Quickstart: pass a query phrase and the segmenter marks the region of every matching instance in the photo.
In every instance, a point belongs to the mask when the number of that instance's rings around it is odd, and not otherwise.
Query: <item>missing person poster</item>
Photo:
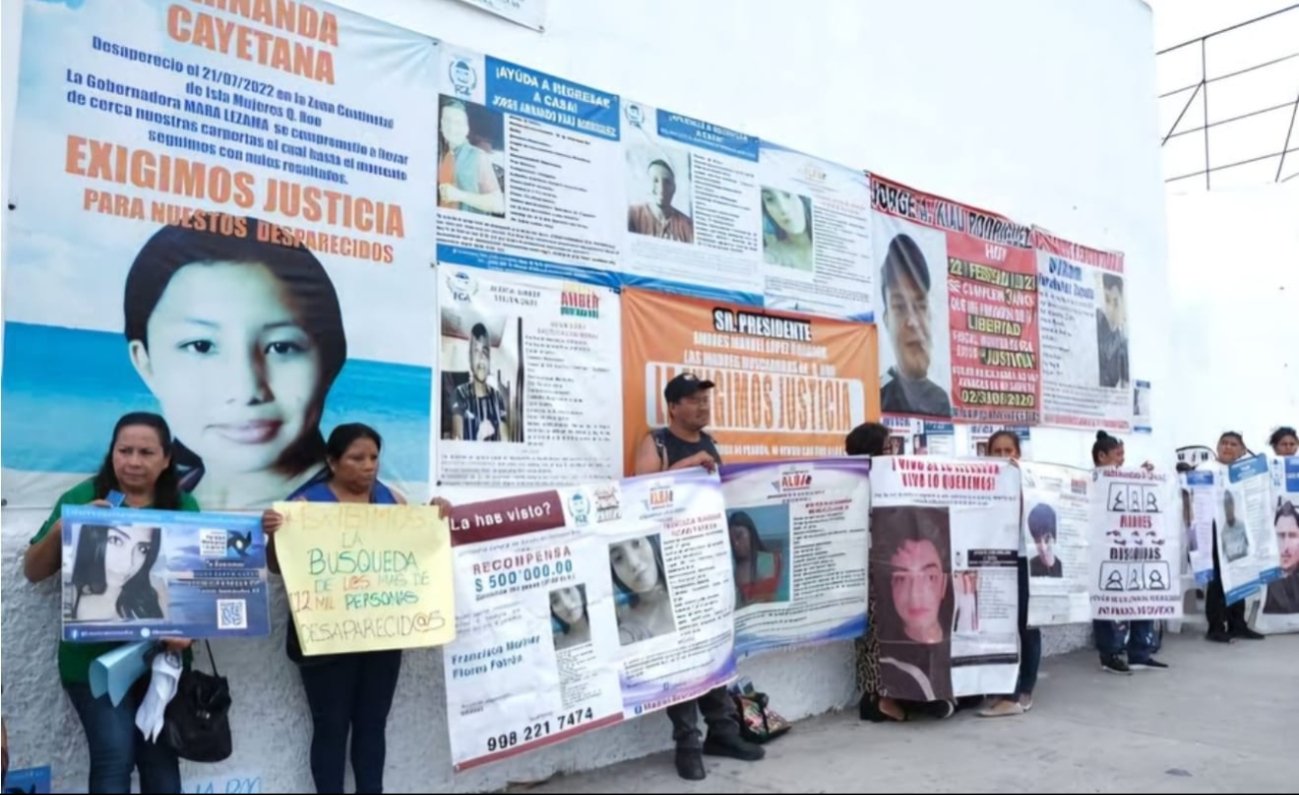
[[[1238,602],[1272,582],[1283,578],[1274,519],[1275,513],[1270,466],[1265,455],[1255,455],[1232,463],[1225,468],[1216,506],[1217,545],[1223,589],[1227,604]]]
[[[1020,472],[1004,460],[977,461],[934,457],[889,457],[875,460],[870,477],[872,482],[870,580],[876,602],[876,630],[880,644],[882,694],[898,699],[928,701],[978,694],[1013,692],[1018,672],[1018,573]]]
[[[438,83],[442,88],[437,101],[437,259],[441,263],[604,279],[612,286],[624,232],[616,198],[621,195],[621,117],[619,97],[523,66],[443,43]]]
[[[1182,476],[1181,489],[1181,508],[1186,529],[1185,538],[1191,570],[1199,587],[1205,587],[1214,580],[1214,535],[1219,497],[1219,473],[1213,468],[1186,472]]]
[[[433,275],[427,265],[435,243],[432,160],[421,155],[434,124],[437,45],[431,39],[322,3],[158,3],[141,0],[88,0],[64,3],[28,2],[25,7],[13,160],[5,269],[3,408],[4,499],[8,507],[45,506],[100,466],[116,419],[128,411],[148,409],[164,415],[175,437],[182,484],[208,510],[264,508],[308,482],[325,468],[324,433],[340,421],[365,422],[384,435],[383,477],[419,498],[429,479],[429,401],[433,354]]]
[[[1281,571],[1279,578],[1268,584],[1262,612],[1256,622],[1260,631],[1270,633],[1299,632],[1299,512],[1299,457],[1274,458],[1271,463],[1273,486],[1272,514]]]
[[[1092,471],[1020,460],[1020,466],[1023,493],[1022,546],[1028,559],[1030,597],[1028,615],[1028,625],[1037,627],[1087,622],[1091,619],[1091,560],[1090,539],[1093,522]]]
[[[873,270],[872,265],[869,177],[861,170],[849,168],[764,141],[760,148],[762,257],[767,307],[866,321],[874,320]]]
[[[623,481],[610,481],[456,506],[452,518],[457,598],[457,640],[444,650],[452,760],[457,772],[503,759],[693,698],[734,678],[733,631],[734,592],[724,504],[717,476],[695,469]]]
[[[650,430],[668,426],[671,412],[696,411],[687,421],[700,424],[716,438],[724,462],[731,463],[843,455],[845,435],[860,423],[879,417],[874,325],[752,308],[629,288],[622,293],[623,406],[624,459],[627,472],[631,472],[635,450]],[[715,384],[709,402],[700,406],[666,405],[663,388],[677,374],[688,371]]]
[[[623,166],[627,214],[623,269],[625,283],[670,292],[703,295],[739,303],[763,304],[763,275],[760,266],[764,237],[758,230],[766,225],[766,188],[759,185],[759,138],[641,103],[624,101]]]
[[[1091,534],[1092,619],[1119,621],[1150,619],[1176,619],[1181,617],[1183,600],[1179,583],[1182,557],[1180,523],[1172,502],[1177,494],[1166,474],[1159,471],[1106,469],[1095,473],[1092,489],[1093,519]]]
[[[737,654],[746,655],[767,650],[861,637],[866,631],[865,598],[870,499],[870,459],[841,458],[730,465],[721,468],[735,584],[735,643]]]
[[[1132,382],[1129,370],[1129,345],[1123,253],[1095,249],[1059,238],[1037,227],[1032,231],[1039,281],[1041,327],[1043,424],[1063,427],[1104,429],[1118,434],[1132,431],[1134,412],[1143,417],[1149,426],[1148,414],[1134,411],[1134,402],[1140,408],[1141,395]]]
[[[441,442],[438,447],[438,480],[442,485],[522,488],[579,483],[616,477],[622,472],[620,298],[613,289],[572,280],[448,265],[438,266],[441,330],[439,359]]]
[[[434,506],[293,502],[275,504],[285,521],[275,536],[275,545],[296,632],[303,656],[429,647],[446,644],[455,637],[452,559],[447,521]]]
[[[1039,344],[1036,275],[1029,228],[1009,219],[871,175],[873,259],[881,292],[881,403],[883,413],[984,422],[1035,424],[1039,421]]]
[[[73,506],[64,506],[62,513],[63,640],[77,642],[120,641],[171,638],[261,637],[270,634],[265,544],[259,516]]]

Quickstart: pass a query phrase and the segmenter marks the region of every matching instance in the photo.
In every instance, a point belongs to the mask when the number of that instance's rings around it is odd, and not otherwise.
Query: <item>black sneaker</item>
[[[703,746],[703,753],[710,756],[725,757],[745,761],[757,761],[763,759],[766,751],[760,746],[746,741],[737,736],[717,736],[709,735]]]
[[[1141,662],[1133,662],[1128,665],[1131,671],[1165,671],[1170,669],[1170,666],[1157,660],[1151,658]]]
[[[1230,635],[1234,638],[1257,641],[1265,640],[1266,636],[1247,627],[1243,627],[1231,631]]]
[[[701,750],[697,748],[676,748],[675,763],[678,774],[681,779],[691,781],[700,781],[706,779],[706,772],[703,761]]]
[[[1220,630],[1211,630],[1206,635],[1206,639],[1211,642],[1225,644],[1229,644],[1234,643],[1234,638],[1227,633]]]
[[[1130,675],[1132,671],[1124,659],[1118,655],[1106,655],[1101,658],[1101,670],[1104,672],[1119,675]]]

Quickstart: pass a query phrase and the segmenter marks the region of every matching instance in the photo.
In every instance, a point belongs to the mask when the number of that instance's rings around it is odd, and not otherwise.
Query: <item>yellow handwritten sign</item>
[[[275,504],[286,520],[273,539],[304,656],[438,646],[455,640],[453,563],[448,525],[435,507],[299,502]]]

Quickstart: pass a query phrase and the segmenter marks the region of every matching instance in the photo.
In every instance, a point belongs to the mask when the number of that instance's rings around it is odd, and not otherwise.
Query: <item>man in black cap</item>
[[[721,463],[721,457],[712,437],[703,430],[711,420],[711,391],[716,385],[690,372],[683,372],[669,381],[663,393],[668,405],[669,425],[650,432],[639,446],[635,461],[635,475],[703,466],[711,472]]]
[[[639,446],[635,460],[635,475],[703,466],[711,472],[721,464],[721,456],[712,437],[703,430],[711,420],[710,392],[716,384],[684,371],[669,381],[663,393],[668,405],[669,426],[650,432]],[[692,701],[682,702],[667,709],[677,747],[675,760],[678,773],[685,780],[702,780],[707,776],[702,757],[705,754],[755,762],[765,755],[764,748],[741,739],[739,717],[734,702],[724,687],[719,687]],[[703,742],[697,723],[701,711],[708,726],[708,739]]]

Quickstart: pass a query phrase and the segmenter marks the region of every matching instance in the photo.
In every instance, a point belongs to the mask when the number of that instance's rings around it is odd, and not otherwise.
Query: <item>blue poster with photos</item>
[[[65,506],[63,510],[63,639],[70,642],[90,642],[180,638],[256,637],[269,635],[266,546],[260,516],[208,513]]]

